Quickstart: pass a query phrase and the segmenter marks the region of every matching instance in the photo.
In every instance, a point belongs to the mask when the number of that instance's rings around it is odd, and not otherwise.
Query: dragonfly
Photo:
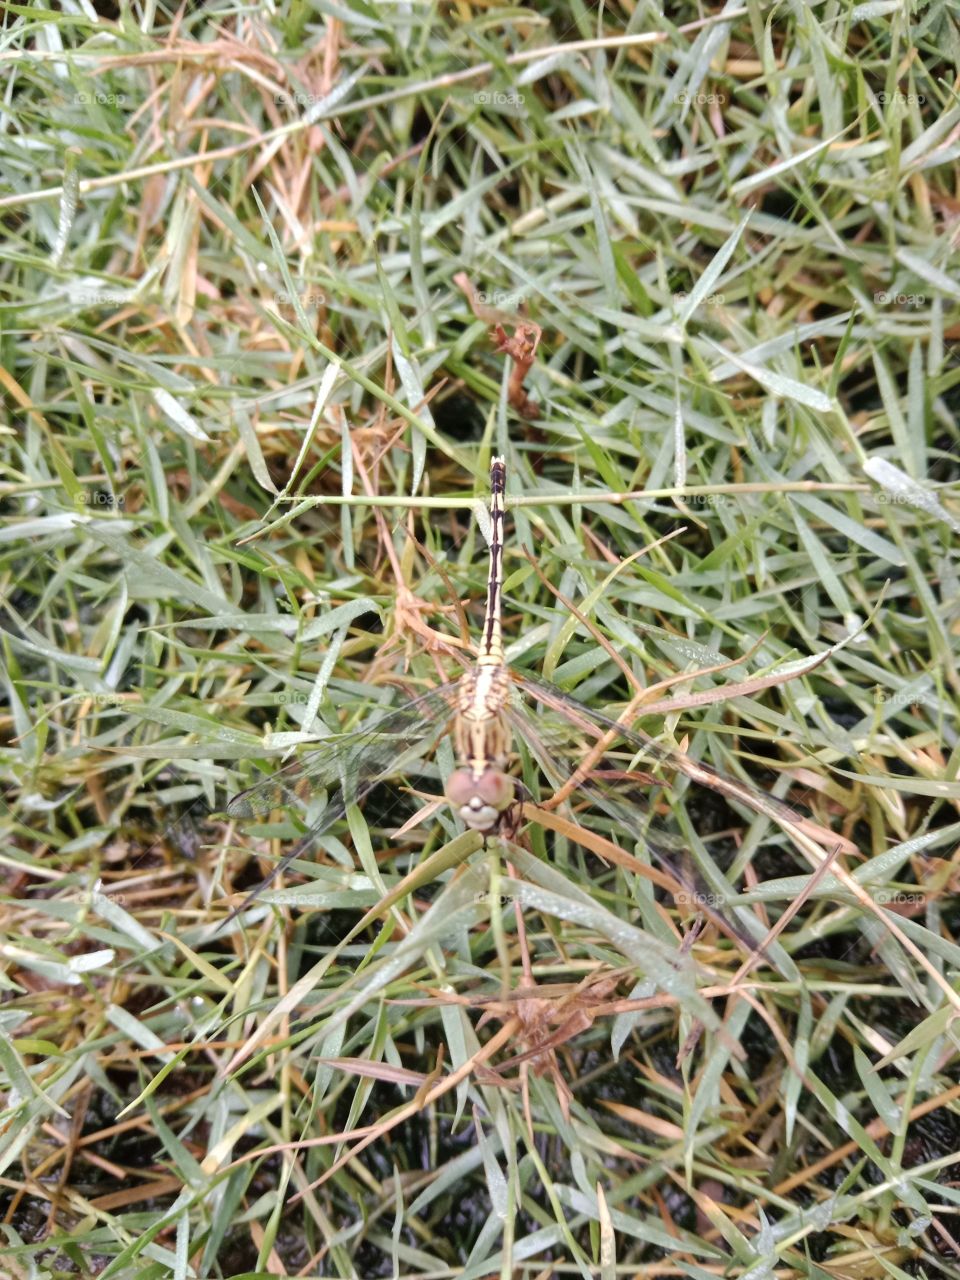
[[[283,808],[298,809],[325,790],[330,797],[322,815],[224,922],[234,919],[295,860],[306,855],[354,803],[361,803],[376,787],[424,758],[449,731],[457,763],[443,787],[446,801],[463,824],[485,838],[515,834],[521,821],[539,811],[527,787],[512,773],[514,740],[521,739],[551,786],[563,789],[600,814],[610,835],[646,848],[671,881],[721,924],[725,933],[745,937],[717,900],[736,893],[715,867],[709,882],[691,879],[688,835],[668,829],[644,794],[652,786],[664,786],[663,773],[682,773],[694,783],[770,818],[782,828],[795,829],[801,817],[788,805],[643,734],[619,720],[584,703],[551,682],[507,665],[504,652],[502,610],[506,476],[506,458],[498,456],[490,464],[489,563],[483,628],[474,663],[463,674],[379,715],[364,729],[327,738],[305,756],[232,798],[227,807],[228,816],[245,821]]]

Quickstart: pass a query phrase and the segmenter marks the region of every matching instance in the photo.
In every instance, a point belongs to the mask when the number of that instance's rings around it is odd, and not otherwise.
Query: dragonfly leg
[[[525,802],[532,803],[533,798],[528,788],[519,779],[514,779],[514,799],[502,813],[496,828],[497,833],[510,840],[514,839],[522,823],[523,817],[523,806]]]

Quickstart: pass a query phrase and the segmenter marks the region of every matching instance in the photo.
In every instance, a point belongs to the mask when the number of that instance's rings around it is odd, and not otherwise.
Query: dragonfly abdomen
[[[504,527],[504,507],[506,466],[504,457],[495,457],[491,463],[490,479],[491,493],[490,517],[491,521],[490,558],[484,627],[478,661],[481,666],[502,666],[504,661],[502,640],[501,603]]]

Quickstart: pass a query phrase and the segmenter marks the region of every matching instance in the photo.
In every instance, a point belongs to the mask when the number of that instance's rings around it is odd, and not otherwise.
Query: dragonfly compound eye
[[[501,816],[515,798],[514,782],[510,776],[491,767],[476,776],[468,769],[458,769],[452,773],[446,783],[445,792],[447,798],[465,824],[471,828],[483,832],[492,831],[497,825]]]
[[[475,792],[476,786],[473,776],[468,769],[457,769],[448,778],[445,785],[445,795],[450,804],[456,809],[468,804]]]
[[[500,814],[507,809],[514,800],[515,796],[515,788],[513,779],[508,775],[489,767],[481,776],[476,784],[476,792],[486,804],[492,807]]]

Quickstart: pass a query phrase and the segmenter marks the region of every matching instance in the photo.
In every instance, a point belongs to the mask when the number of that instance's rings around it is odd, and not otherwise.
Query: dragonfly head
[[[489,766],[477,775],[469,767],[454,770],[446,782],[445,793],[448,801],[468,827],[483,833],[491,832],[496,828],[503,814],[515,800],[515,784],[511,776]]]

